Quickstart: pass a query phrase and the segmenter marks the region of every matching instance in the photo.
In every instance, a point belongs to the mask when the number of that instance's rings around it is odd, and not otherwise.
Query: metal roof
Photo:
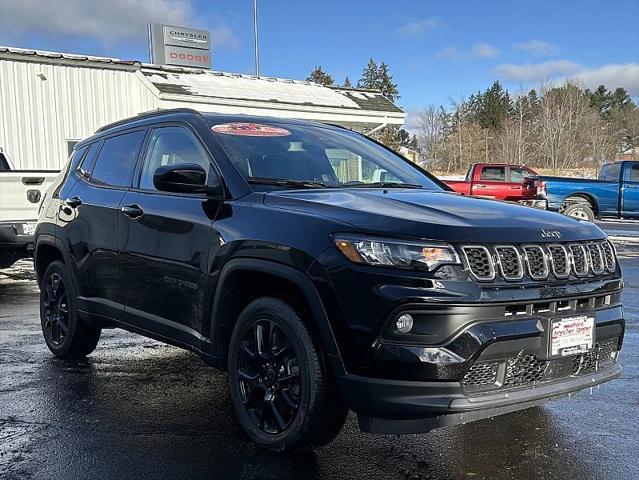
[[[403,118],[406,114],[398,107],[379,92],[370,90],[322,86],[306,80],[295,80],[221,72],[192,68],[149,64],[133,60],[123,60],[116,58],[82,55],[0,46],[0,57],[23,61],[61,63],[90,68],[107,68],[140,71],[161,97],[189,99],[203,98],[212,100],[265,102],[273,104],[345,109],[355,112],[374,112]]]

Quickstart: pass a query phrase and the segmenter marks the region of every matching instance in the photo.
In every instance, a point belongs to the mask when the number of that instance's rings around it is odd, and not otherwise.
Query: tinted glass
[[[599,179],[601,180],[615,182],[619,181],[619,177],[621,169],[621,163],[617,163],[615,164],[611,164],[603,166],[600,172]]]
[[[162,127],[154,130],[149,141],[140,180],[140,189],[156,190],[153,181],[153,175],[158,167],[173,164],[196,164],[201,166],[208,174],[210,163],[208,155],[194,135],[187,129],[180,127]]]
[[[329,187],[339,187],[353,185],[365,186],[372,183],[382,182],[418,185],[428,189],[441,190],[440,186],[419,170],[396,155],[363,136],[350,131],[326,127],[267,122],[258,124],[248,123],[233,123],[214,125],[212,130],[239,171],[250,181],[254,179],[269,179],[292,180],[300,182],[319,182]]]
[[[89,151],[77,168],[79,174],[83,176],[88,177],[91,168],[99,150],[101,142],[95,142],[90,145]]]
[[[505,167],[484,167],[480,175],[480,180],[491,181],[505,181]]]
[[[100,152],[98,158],[91,174],[92,181],[102,184],[114,186],[128,186],[137,155],[144,137],[144,131],[135,131],[106,139]]]
[[[533,176],[532,172],[524,168],[516,167],[511,167],[510,172],[511,176],[510,181],[518,183],[521,182],[527,177]]]
[[[639,182],[639,164],[635,163],[632,167],[630,173],[630,181],[637,182]]]
[[[0,171],[5,170],[9,170],[9,166],[7,161],[3,153],[0,153]]]

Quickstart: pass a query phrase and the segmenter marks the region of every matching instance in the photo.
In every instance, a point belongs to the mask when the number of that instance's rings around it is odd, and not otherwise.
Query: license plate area
[[[549,336],[549,358],[559,358],[586,353],[592,350],[594,346],[594,317],[583,315],[553,319],[551,320]]]
[[[24,235],[33,235],[35,232],[37,224],[34,222],[28,222],[30,223],[25,223],[20,225],[18,233]]]

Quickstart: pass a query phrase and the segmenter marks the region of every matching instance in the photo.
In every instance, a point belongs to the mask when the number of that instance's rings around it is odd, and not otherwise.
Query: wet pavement
[[[388,436],[360,434],[353,414],[333,444],[300,456],[283,456],[261,452],[249,442],[236,422],[227,392],[225,374],[208,367],[194,354],[119,330],[106,330],[96,351],[83,362],[65,362],[55,359],[44,346],[38,321],[38,291],[29,262],[23,261],[10,270],[0,271],[0,479],[154,478],[269,479],[537,479],[596,479],[639,478],[639,365],[639,244],[625,242],[618,245],[626,280],[624,296],[628,326],[621,361],[624,368],[623,378],[572,397],[549,402],[545,406],[460,426],[442,428],[425,435]]]

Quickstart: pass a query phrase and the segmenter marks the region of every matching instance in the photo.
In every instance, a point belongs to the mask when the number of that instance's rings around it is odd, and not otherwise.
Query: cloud
[[[486,43],[476,43],[467,51],[458,49],[454,47],[447,47],[441,50],[437,55],[438,58],[444,60],[461,60],[484,59],[496,58],[500,56],[501,53],[499,49]]]
[[[611,90],[621,86],[626,89],[631,96],[639,96],[639,64],[635,63],[621,64],[610,64],[598,67],[586,67],[569,60],[559,60],[537,63],[529,63],[520,65],[510,64],[503,64],[495,67],[495,74],[502,79],[524,83],[554,81],[561,82],[567,79],[573,80],[588,88],[593,89],[602,84]]]
[[[438,27],[440,23],[439,18],[435,17],[430,18],[411,21],[401,26],[397,29],[397,33],[403,36],[413,37],[417,37],[422,35]]]
[[[626,89],[630,95],[635,97],[639,96],[639,64],[635,63],[627,64],[610,64],[597,68],[588,68],[578,72],[572,77],[586,87],[594,89],[601,85],[605,85],[608,89],[613,90],[618,87],[622,87]]]
[[[41,35],[52,38],[69,37],[94,39],[108,47],[134,41],[144,41],[147,37],[147,22],[165,23],[173,25],[190,25],[194,23],[194,9],[191,0],[122,0],[100,1],[70,0],[59,1],[49,0],[23,0],[3,2],[0,29],[5,37],[10,37],[21,40],[32,35]],[[212,43],[218,46],[233,46],[237,44],[237,39],[229,28],[223,25],[211,30]]]
[[[500,50],[488,44],[484,43],[479,43],[472,46],[470,50],[472,58],[496,58],[500,56]]]
[[[495,68],[495,72],[498,76],[507,80],[523,82],[536,82],[545,81],[560,76],[569,76],[579,72],[580,66],[574,62],[567,60],[557,60],[555,61],[549,61],[538,63],[530,63],[518,65],[516,64],[501,64]]]
[[[527,52],[535,55],[544,56],[551,56],[559,54],[559,49],[556,45],[537,39],[533,39],[526,42],[518,43],[513,44],[513,48]]]

